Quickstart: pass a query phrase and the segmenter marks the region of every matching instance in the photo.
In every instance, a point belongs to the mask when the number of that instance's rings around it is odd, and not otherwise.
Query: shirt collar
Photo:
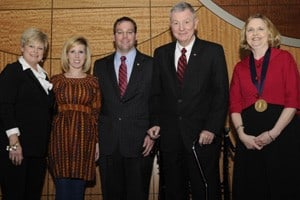
[[[195,41],[196,37],[194,36],[190,43],[186,46],[184,47],[181,45],[180,44],[177,40],[176,44],[176,48],[181,52],[181,49],[184,48],[185,48],[187,52],[191,52],[193,46]]]
[[[26,61],[23,56],[20,56],[19,59],[18,59],[22,66],[23,70],[24,71],[28,69],[31,69],[33,72],[34,73],[39,76],[43,78],[45,78],[47,74],[47,73],[38,63],[37,66],[37,71],[32,68]],[[38,73],[35,73],[36,72]]]
[[[133,48],[125,55],[127,60],[128,60],[135,57],[136,53],[136,48]],[[123,56],[120,52],[116,51],[116,59],[119,60],[120,60],[120,57]]]

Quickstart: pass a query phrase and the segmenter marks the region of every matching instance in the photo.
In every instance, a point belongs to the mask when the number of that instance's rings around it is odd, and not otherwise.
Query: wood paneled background
[[[85,36],[90,42],[92,50],[92,61],[114,52],[112,39],[113,39],[112,27],[115,20],[122,16],[129,16],[136,20],[138,27],[138,49],[151,56],[155,48],[171,41],[171,35],[169,29],[169,10],[178,0],[38,0],[0,0],[0,71],[4,68],[6,64],[15,61],[20,54],[20,36],[24,29],[31,26],[38,27],[48,34],[50,41],[49,53],[44,65],[50,76],[61,72],[60,67],[60,56],[63,43],[69,37],[75,34]],[[299,24],[300,14],[300,4],[298,0],[289,1],[285,0],[216,0],[214,2],[230,13],[244,21],[252,13],[259,12],[265,14],[270,17],[283,35],[300,39],[300,28]],[[219,17],[208,9],[197,0],[188,0],[194,6],[200,20],[198,28],[198,36],[204,39],[219,43],[223,45],[225,51],[228,68],[228,75],[230,79],[235,64],[239,59],[239,36],[240,30]],[[159,176],[157,166],[155,163],[151,184],[149,199],[157,199]],[[54,199],[55,192],[53,183],[51,178],[48,173],[45,183],[43,194],[43,199]],[[101,199],[99,176],[97,173],[96,185],[87,189],[86,194],[86,199]],[[300,58],[300,48],[282,45],[281,48],[288,50],[293,54],[299,66]],[[229,171],[231,172],[232,168],[233,163],[229,162]],[[231,181],[231,173],[229,177]]]

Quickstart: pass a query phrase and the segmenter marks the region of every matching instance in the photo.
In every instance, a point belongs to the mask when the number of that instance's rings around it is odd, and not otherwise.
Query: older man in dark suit
[[[103,200],[147,200],[152,166],[153,156],[149,155],[155,142],[146,134],[149,127],[149,102],[153,63],[152,58],[140,52],[135,48],[137,27],[135,22],[131,18],[125,17],[116,20],[114,27],[114,39],[116,51],[112,54],[95,62],[94,71],[94,75],[98,76],[102,97],[102,108],[99,119],[99,133],[100,157],[99,161],[101,182],[103,195]]]
[[[192,153],[193,142],[197,141],[199,148],[197,148],[197,154],[208,183],[208,196],[210,200],[220,199],[219,170],[219,161],[221,136],[227,112],[228,102],[228,79],[226,63],[223,48],[217,44],[199,39],[195,34],[197,27],[198,20],[194,10],[190,4],[182,2],[175,5],[172,9],[170,15],[170,24],[173,35],[177,41],[162,46],[156,49],[154,53],[154,61],[152,105],[151,107],[152,117],[151,123],[155,126],[148,131],[152,138],[158,137],[158,131],[160,127],[160,148],[162,159],[162,168],[165,182],[166,200],[182,200],[189,199],[189,191],[191,191],[192,199],[195,200],[205,199],[205,187],[195,159]]]

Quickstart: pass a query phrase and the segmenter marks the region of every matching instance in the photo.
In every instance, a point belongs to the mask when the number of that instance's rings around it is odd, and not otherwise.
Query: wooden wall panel
[[[198,35],[200,38],[215,42],[220,44],[223,46],[225,53],[228,70],[228,72],[230,79],[235,64],[239,58],[238,46],[239,38],[239,33],[241,32],[223,20],[217,17],[212,13],[204,7],[201,7],[198,12],[198,17],[200,21],[198,27]]]
[[[1,69],[5,67],[6,65],[7,64],[15,61],[18,57],[18,55],[11,54],[4,52],[0,50],[0,61],[1,65],[0,67],[0,71],[2,71]]]
[[[215,3],[220,6],[234,16],[244,21],[251,15],[257,13],[261,13],[267,16],[274,23],[281,33],[282,35],[290,37],[299,38],[300,36],[300,29],[299,25],[300,13],[300,0],[263,0],[265,1],[257,0],[214,0]]]
[[[90,42],[92,50],[92,62],[113,52],[113,38],[112,27],[115,20],[124,15],[134,18],[138,26],[138,44],[137,48],[144,53],[152,55],[155,48],[156,48],[173,40],[169,28],[169,12],[172,6],[179,1],[175,0],[123,0],[119,1],[111,0],[37,0],[1,0],[0,9],[0,72],[7,63],[14,62],[20,54],[20,36],[24,29],[30,26],[35,26],[40,28],[47,33],[50,39],[50,48],[48,56],[43,66],[49,72],[50,76],[61,72],[60,61],[61,50],[64,42],[70,35],[79,34],[85,36]],[[205,7],[197,0],[188,1],[196,8],[199,20],[198,31],[198,35],[200,38],[220,43],[224,48],[228,69],[228,73],[230,80],[234,66],[239,60],[239,38],[240,30],[221,19]],[[224,0],[218,0],[219,5],[224,5],[227,11],[238,13],[241,19],[247,18],[250,11],[255,9],[255,6],[262,4],[262,1]],[[157,199],[159,174],[158,173],[158,167],[155,161],[153,170],[153,174],[151,182],[149,200]],[[96,185],[87,189],[85,199],[102,199],[100,185],[99,174],[97,168],[97,176]],[[42,199],[54,199],[55,190],[51,176],[47,173]],[[285,1],[279,8],[282,14],[290,11],[298,13],[298,0]],[[282,45],[282,48],[291,52],[295,58],[300,68],[300,48],[291,47]],[[229,162],[229,178],[231,183],[233,162]],[[235,134],[231,133],[230,137],[234,140]],[[288,19],[293,22],[299,18]],[[269,3],[272,0],[263,1]],[[219,168],[222,170],[222,163]]]
[[[38,27],[42,30],[48,35],[51,41],[51,15],[49,10],[3,10],[5,11],[0,10],[0,17],[1,21],[0,26],[0,51],[2,51],[13,54],[20,54],[20,38],[22,33],[27,27],[31,26]]]
[[[52,76],[56,74],[62,73],[61,62],[59,58],[55,59],[52,59],[51,62],[51,66],[50,71],[47,71],[51,74],[49,75]]]
[[[150,0],[151,2],[151,6],[154,7],[168,7],[170,8],[175,4],[181,0]],[[192,5],[195,6],[199,6],[200,4],[198,0],[191,0],[187,1]],[[169,9],[167,13],[168,13],[170,9]],[[165,13],[160,13],[163,14]]]
[[[169,29],[169,12],[170,8],[168,7],[152,7],[151,10],[151,40],[153,49],[154,49],[159,46],[160,46],[158,42],[158,45],[153,44],[153,40],[159,39],[160,40],[171,41],[171,35]],[[167,34],[167,39],[166,37]]]
[[[1,0],[0,9],[2,10],[7,9],[11,9],[15,10],[20,9],[40,9],[51,8],[52,0],[15,0]]]
[[[249,14],[254,14],[258,12],[262,13],[270,18],[272,21],[276,26],[280,33],[286,36],[297,38],[297,37],[300,38],[300,30],[299,26],[300,12],[300,0],[298,4],[299,5],[295,5],[291,6],[287,4],[283,5],[276,5],[272,4],[266,5],[250,5],[249,8]]]
[[[135,8],[133,14],[131,8],[123,8],[121,14],[119,9],[115,8],[103,8],[99,9],[75,9],[53,10],[53,23],[52,28],[53,32],[52,35],[53,39],[52,46],[53,51],[52,56],[54,58],[59,58],[62,47],[65,40],[69,37],[75,34],[83,35],[89,39],[92,48],[93,56],[100,56],[114,51],[113,42],[113,24],[116,19],[126,15],[126,16],[130,16],[135,19],[135,20],[138,25],[138,32],[137,39],[139,43],[149,40],[150,36],[150,17],[150,8]]]
[[[78,1],[66,0],[53,0],[53,7],[56,8],[92,8],[99,7],[106,8],[104,7],[122,8],[131,7],[129,8],[142,7],[149,7],[151,1],[149,0],[82,0]]]

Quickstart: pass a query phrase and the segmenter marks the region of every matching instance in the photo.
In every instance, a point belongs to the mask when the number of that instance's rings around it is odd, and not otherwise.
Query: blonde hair
[[[260,19],[266,24],[268,31],[268,39],[269,47],[279,47],[281,42],[281,36],[279,32],[275,26],[271,21],[271,20],[264,15],[258,13],[251,16],[247,19],[245,24],[241,31],[240,46],[240,48],[246,50],[250,50],[251,48],[247,42],[246,37],[246,29],[249,23],[252,19]]]
[[[70,49],[76,45],[84,45],[85,47],[86,58],[83,67],[82,71],[85,72],[89,71],[89,70],[91,66],[91,52],[89,43],[87,39],[82,36],[74,36],[70,38],[64,43],[64,45],[62,50],[61,61],[62,69],[66,72],[70,70],[68,57],[67,55]]]
[[[43,44],[44,46],[44,51],[46,52],[48,48],[48,36],[37,28],[33,27],[31,27],[27,29],[22,33],[21,40],[21,46],[23,47],[28,44],[34,42],[39,42]]]

